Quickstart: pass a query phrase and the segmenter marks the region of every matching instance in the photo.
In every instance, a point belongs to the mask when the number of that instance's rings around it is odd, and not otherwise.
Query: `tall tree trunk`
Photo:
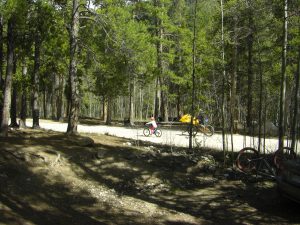
[[[162,56],[163,52],[163,46],[162,42],[163,38],[163,34],[162,21],[158,14],[157,16],[156,14],[155,22],[156,28],[156,33],[157,41],[156,46],[157,62],[157,66],[158,74],[156,84],[156,93],[157,93],[155,105],[155,117],[161,117],[165,116],[161,114],[163,111],[162,106],[163,108],[163,102],[162,95],[163,97],[162,90],[162,82],[161,78],[163,75],[163,60]],[[161,4],[160,0],[156,0],[154,1],[155,7],[159,8],[162,7]],[[160,104],[158,104],[159,99],[160,100]],[[160,90],[157,89],[160,88]],[[160,109],[157,108],[161,107],[160,108]]]
[[[192,142],[193,137],[192,134],[193,120],[195,113],[195,106],[194,108],[195,100],[195,72],[196,54],[196,27],[197,9],[197,0],[195,0],[194,6],[193,25],[193,33],[192,52],[192,91],[191,98],[192,96],[191,113],[191,117],[189,135],[189,150],[192,150]]]
[[[79,21],[79,13],[78,9],[79,7],[78,0],[73,0],[72,21],[71,20],[70,42],[70,60],[69,77],[71,93],[71,99],[69,115],[68,120],[68,125],[67,132],[70,133],[77,133],[78,120],[79,112],[79,94],[77,68],[77,55],[78,43]]]
[[[0,13],[0,91],[2,90],[4,81],[3,80],[3,46],[4,42],[3,31],[3,17]]]
[[[41,43],[40,38],[39,31],[36,31],[35,38],[35,49],[34,64],[33,79],[33,83],[32,102],[32,110],[33,124],[33,128],[37,128],[41,127],[39,125],[40,110],[39,105],[39,77],[40,57],[40,49]]]
[[[14,83],[13,82],[12,87],[13,89],[11,99],[11,107],[10,114],[11,120],[10,127],[18,127],[17,118],[17,85]]]
[[[220,1],[221,7],[221,38],[222,44],[221,49],[222,47],[222,66],[223,70],[222,77],[222,100],[221,104],[222,122],[222,136],[223,154],[223,158],[224,162],[223,163],[225,167],[226,163],[226,154],[227,150],[226,147],[225,128],[225,95],[226,97],[225,88],[226,71],[225,68],[225,53],[224,34],[224,15],[223,0]]]
[[[12,87],[13,89],[11,98],[11,107],[10,114],[11,120],[10,127],[18,127],[17,118],[17,92],[18,94],[17,86],[16,82],[12,82]],[[17,58],[15,54],[14,56],[13,73],[14,76],[16,74],[17,66]]]
[[[52,72],[52,78],[53,80],[51,94],[51,117],[53,120],[57,120],[57,115],[56,115],[58,104],[57,99],[58,101],[59,89],[59,79],[58,74],[54,72],[53,74]]]
[[[46,92],[46,88],[44,87],[43,91],[42,89],[43,95],[43,100],[42,102],[43,108],[42,107],[43,116],[42,116],[45,120],[46,118],[47,113],[46,104],[46,94],[47,96]]]
[[[180,118],[183,114],[183,112],[181,112],[181,99],[179,87],[178,88],[177,94],[176,109],[177,113],[176,113],[178,121]]]
[[[63,113],[64,105],[63,97],[64,89],[64,78],[60,73],[58,76],[59,82],[58,91],[59,89],[56,101],[57,107],[57,117],[56,115],[57,120],[62,121],[63,121],[64,116],[63,115],[64,111]]]
[[[44,118],[47,119],[49,118],[49,115],[51,111],[52,107],[51,105],[52,93],[50,89],[51,88],[46,87],[45,90],[45,103]]]
[[[51,91],[49,87],[48,90],[46,92],[46,97],[47,95],[46,102],[46,107],[47,111],[46,116],[47,119],[52,117],[50,115],[52,111],[52,103],[51,101],[53,93]]]
[[[124,115],[125,117],[124,113],[123,100],[121,95],[120,97],[119,95],[118,100],[119,109],[118,109],[120,113],[120,118],[124,118],[123,119],[125,118]]]
[[[232,158],[233,156],[233,133],[235,132],[234,127],[234,123],[236,119],[236,90],[237,70],[238,50],[238,35],[237,33],[238,19],[236,15],[234,17],[234,37],[233,43],[234,41],[233,52],[233,70],[231,74],[230,81],[231,85],[230,90],[230,126],[231,142]]]
[[[4,93],[4,88],[3,71],[3,46],[4,42],[3,31],[3,17],[1,13],[0,15],[0,94]],[[1,127],[2,118],[3,100],[1,96],[0,101],[0,125]]]
[[[298,53],[298,66],[297,71],[295,77],[295,81],[296,85],[295,88],[294,105],[293,119],[291,129],[292,140],[291,144],[291,148],[294,149],[295,149],[296,143],[296,133],[297,135],[296,129],[298,121],[298,108],[299,90],[299,86],[300,68],[300,48],[299,46]]]
[[[160,107],[161,103],[160,105],[160,96],[159,83],[159,79],[157,76],[155,83],[155,89],[154,104],[154,117],[157,119],[159,117]]]
[[[139,107],[140,109],[139,114],[140,112],[139,117],[140,121],[142,121],[143,117],[143,107],[144,109],[143,104],[143,94],[142,89],[143,88],[139,87],[140,101]]]
[[[111,120],[112,118],[111,119],[112,114],[111,116],[112,112],[112,100],[110,96],[108,96],[107,100],[106,115],[107,115],[105,123],[106,125],[110,125],[111,124]]]
[[[266,129],[267,113],[267,101],[268,95],[267,97],[267,93],[266,91],[264,98],[263,103],[264,101],[264,107],[263,112],[264,110],[264,116],[263,121],[264,119],[263,125],[264,123],[263,132],[263,152],[265,155],[266,151],[265,153],[266,147]]]
[[[158,36],[159,40],[157,46],[157,65],[159,73],[158,78],[159,85],[160,89],[160,95],[161,105],[159,113],[160,111],[160,116],[164,118],[163,119],[166,123],[168,120],[168,102],[167,91],[165,86],[166,84],[166,80],[164,77],[163,58],[162,59],[163,51],[163,46],[162,42],[163,36],[163,31],[161,27],[161,22],[162,21],[158,22]]]
[[[24,128],[26,127],[27,109],[27,88],[24,82],[22,84],[22,89],[21,106],[20,118],[20,122],[19,126],[22,128]],[[27,74],[27,68],[26,61],[24,58],[23,63],[22,70],[22,74],[23,80],[26,80]]]
[[[166,89],[167,87],[167,83],[165,79],[163,78],[161,78],[161,82],[160,83],[162,84],[161,89],[162,89],[161,94],[161,106],[162,104],[161,110],[161,114],[164,120],[164,122],[168,122],[168,116],[169,118],[168,109],[168,93],[167,95],[168,90]]]
[[[66,113],[65,114],[67,115],[65,115],[68,119],[69,117],[69,116],[71,105],[71,96],[70,98],[69,93],[67,97],[66,108]],[[71,87],[67,86],[68,89],[71,89],[69,88]]]
[[[103,104],[102,111],[102,120],[105,121],[107,120],[107,98],[104,96],[103,95],[103,99],[102,106]]]
[[[135,109],[134,111],[135,107],[134,107],[135,105],[134,100],[135,84],[135,80],[132,76],[129,82],[129,112],[128,112],[129,114],[128,119],[129,117],[130,125],[133,126],[134,124],[134,115]]]
[[[145,118],[148,118],[149,117],[149,113],[150,103],[151,102],[147,101],[146,111],[145,114]],[[153,93],[151,85],[148,86],[148,92],[147,90],[148,95],[152,97],[151,94]],[[153,106],[155,106],[155,102],[156,94],[154,91]],[[151,114],[152,112],[154,116],[155,114],[153,110],[152,109]]]
[[[259,81],[259,111],[258,126],[259,130],[258,135],[258,152],[261,152],[261,137],[262,119],[262,115],[263,105],[262,107],[263,101],[263,74],[261,58],[260,51],[259,54],[259,76],[260,74]]]
[[[11,90],[12,82],[13,68],[13,64],[14,58],[13,60],[14,55],[13,50],[14,52],[14,29],[14,22],[13,18],[8,19],[7,38],[7,64],[6,73],[5,84],[4,97],[2,115],[2,120],[0,130],[0,136],[5,138],[8,134],[8,126],[10,110],[11,102]]]
[[[284,15],[283,32],[282,53],[281,77],[280,97],[280,101],[279,124],[279,148],[282,148],[284,144],[285,124],[284,126],[285,116],[285,111],[286,105],[285,101],[286,91],[286,65],[287,45],[287,38],[288,20],[287,15],[288,17],[288,0],[284,0]]]
[[[253,94],[253,58],[253,16],[252,9],[250,6],[249,13],[248,17],[249,15],[248,21],[249,25],[250,33],[247,39],[248,55],[248,86],[247,95],[248,99],[247,106],[247,115],[246,120],[247,128],[249,129],[252,125],[253,118],[252,114]]]
[[[92,101],[92,97],[91,93],[87,94],[89,95],[89,109],[88,107],[89,112],[89,116],[91,119],[93,115],[92,114],[92,108],[93,106]]]
[[[234,44],[233,63],[233,72],[231,75],[231,96],[230,101],[231,119],[232,126],[237,117],[237,109],[236,105],[237,99],[236,95],[237,87],[237,81],[238,63],[238,32],[237,34],[238,18],[236,17],[233,19],[235,20],[234,31]]]
[[[49,96],[50,95],[46,87],[44,87],[43,94],[43,108],[44,108],[43,112],[44,116],[44,119],[47,119],[48,117],[48,107],[49,109],[48,104],[49,106],[48,102]]]

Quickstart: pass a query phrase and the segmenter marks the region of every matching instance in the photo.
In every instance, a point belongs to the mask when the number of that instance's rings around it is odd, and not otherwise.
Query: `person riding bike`
[[[203,110],[200,110],[198,116],[196,117],[198,121],[199,124],[204,125],[205,119]]]
[[[157,124],[154,117],[152,115],[151,120],[151,121],[145,124],[147,125],[151,125],[149,127],[151,131],[151,135],[152,134],[154,133],[156,128],[157,128]]]

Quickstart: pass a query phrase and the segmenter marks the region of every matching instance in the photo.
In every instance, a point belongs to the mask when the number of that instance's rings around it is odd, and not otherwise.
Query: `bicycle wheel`
[[[246,173],[250,173],[252,171],[256,170],[256,161],[253,161],[253,159],[257,159],[259,156],[259,155],[258,151],[253,148],[247,147],[239,151],[236,161],[236,166],[242,171]]]
[[[158,128],[157,128],[154,133],[155,133],[156,137],[161,137],[162,135],[162,131]]]
[[[293,159],[296,159],[296,154],[292,148],[288,147],[284,147],[281,149],[279,149],[275,151],[273,160],[274,164],[278,170],[279,169],[282,168],[282,163],[285,161]]]
[[[208,136],[212,136],[214,133],[214,128],[210,125],[206,125],[208,126],[205,126],[201,129],[203,129],[202,133],[203,131],[204,135]]]
[[[144,136],[148,137],[150,134],[151,133],[149,128],[144,128],[143,132]]]
[[[193,125],[192,128],[192,136],[196,137],[194,136],[196,136],[198,131],[196,126]],[[192,125],[188,125],[187,131],[190,136],[190,126]]]

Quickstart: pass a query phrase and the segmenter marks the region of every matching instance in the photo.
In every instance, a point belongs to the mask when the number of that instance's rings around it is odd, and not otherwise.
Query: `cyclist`
[[[204,119],[203,115],[199,113],[199,116],[198,114],[197,119],[199,123],[200,124],[204,125]]]
[[[152,115],[151,120],[151,121],[146,123],[146,125],[151,125],[149,127],[151,131],[151,133],[152,135],[157,127],[157,124],[154,117]]]
[[[197,115],[197,119],[199,123],[199,124],[203,125],[208,122],[208,119],[207,119],[203,110],[200,110],[198,116]]]

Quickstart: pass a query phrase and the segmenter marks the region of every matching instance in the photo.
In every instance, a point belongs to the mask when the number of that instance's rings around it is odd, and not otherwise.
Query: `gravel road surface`
[[[83,133],[87,133],[106,134],[115,136],[128,138],[134,140],[141,140],[150,142],[163,144],[172,146],[185,147],[189,147],[189,137],[186,133],[182,135],[182,130],[160,127],[163,133],[161,137],[157,137],[153,135],[149,137],[145,137],[143,134],[143,128],[127,127],[108,126],[102,125],[78,125],[78,132]],[[195,146],[207,147],[222,150],[222,137],[221,133],[216,132],[213,136],[209,137],[202,134],[197,134],[196,138],[192,140]],[[258,143],[258,138],[247,136],[235,134],[233,137],[233,145],[234,151],[238,151],[244,147],[253,147],[257,149]],[[41,128],[54,130],[55,131],[66,132],[67,128],[67,123],[63,123],[44,120],[40,120],[40,124]],[[272,152],[278,149],[278,140],[274,138],[269,138],[265,140],[266,150]],[[231,138],[229,134],[227,138],[228,142],[228,149],[231,149]],[[27,120],[27,126],[32,126],[32,120]],[[262,139],[262,144],[264,144]]]

